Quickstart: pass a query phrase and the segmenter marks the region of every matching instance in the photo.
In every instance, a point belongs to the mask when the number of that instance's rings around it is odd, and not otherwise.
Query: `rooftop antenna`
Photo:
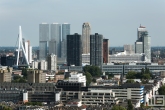
[[[18,48],[17,61],[16,65],[18,66],[19,58],[21,48],[22,50],[24,55],[27,65],[29,65],[29,63],[27,59],[27,58],[23,44],[22,39],[22,31],[21,26],[19,26],[19,30],[18,41]]]

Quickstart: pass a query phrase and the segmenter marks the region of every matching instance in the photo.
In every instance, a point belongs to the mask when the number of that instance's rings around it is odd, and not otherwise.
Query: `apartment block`
[[[11,82],[11,74],[13,74],[7,71],[9,70],[2,70],[1,68],[0,73],[0,83],[3,82]]]
[[[46,81],[46,73],[42,73],[44,72],[40,70],[29,70],[28,69],[27,74],[28,83],[45,83]]]
[[[92,91],[84,92],[82,94],[82,104],[89,105],[94,105],[109,104],[118,104],[119,101],[118,98],[115,97],[115,93],[113,92],[111,91],[113,90],[90,90]]]

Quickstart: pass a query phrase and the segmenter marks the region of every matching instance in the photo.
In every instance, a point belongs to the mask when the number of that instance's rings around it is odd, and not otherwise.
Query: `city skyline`
[[[21,25],[24,38],[30,40],[32,46],[39,46],[38,37],[39,39],[39,34],[38,24],[45,22],[49,24],[54,23],[52,22],[57,22],[61,24],[66,22],[71,25],[71,34],[76,33],[81,33],[82,29],[81,27],[83,22],[89,22],[92,26],[92,30],[91,34],[98,33],[102,33],[103,36],[110,41],[110,46],[122,46],[125,44],[133,44],[137,37],[137,28],[140,24],[146,27],[152,39],[151,46],[164,46],[164,39],[165,33],[163,29],[165,28],[165,21],[164,23],[165,15],[164,11],[165,9],[165,1],[153,1],[147,0],[145,1],[141,0],[129,1],[131,0],[121,1],[112,1],[106,0],[103,2],[98,0],[94,1],[89,1],[85,0],[81,1],[70,0],[72,1],[57,0],[43,1],[45,0],[35,1],[30,0],[26,1],[20,1],[16,0],[14,1],[4,0],[0,0],[0,15],[1,13],[0,22],[0,30],[1,46],[15,46],[17,38],[18,32],[18,26]],[[41,9],[37,7],[43,7]]]

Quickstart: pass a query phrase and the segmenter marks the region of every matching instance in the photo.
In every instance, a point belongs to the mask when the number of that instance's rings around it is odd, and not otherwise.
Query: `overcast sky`
[[[125,44],[134,44],[137,38],[137,29],[140,25],[146,26],[147,29],[151,38],[151,46],[165,46],[165,0],[0,0],[0,46],[15,46],[18,34],[18,28],[20,24],[22,26],[22,30],[23,36],[26,40],[30,40],[32,46],[39,46],[39,24],[43,22],[50,23],[50,24],[54,22],[59,23],[66,23],[66,22],[71,24],[71,33],[77,33],[82,34],[82,26],[83,22],[89,22],[91,25],[91,30],[92,34],[97,33],[102,34],[106,38],[110,39],[110,46],[122,46]]]

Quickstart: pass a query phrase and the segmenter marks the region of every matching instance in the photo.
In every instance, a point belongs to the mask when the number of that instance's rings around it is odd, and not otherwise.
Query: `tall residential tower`
[[[93,65],[97,66],[101,66],[103,62],[103,35],[96,33],[94,35],[90,35],[90,64]]]
[[[73,65],[78,66],[82,66],[82,46],[81,35],[80,35],[76,33],[72,35],[67,35],[67,64],[68,66]]]
[[[90,53],[90,37],[91,31],[91,27],[89,23],[83,23],[82,28],[82,44],[83,50],[83,54],[87,54]]]

